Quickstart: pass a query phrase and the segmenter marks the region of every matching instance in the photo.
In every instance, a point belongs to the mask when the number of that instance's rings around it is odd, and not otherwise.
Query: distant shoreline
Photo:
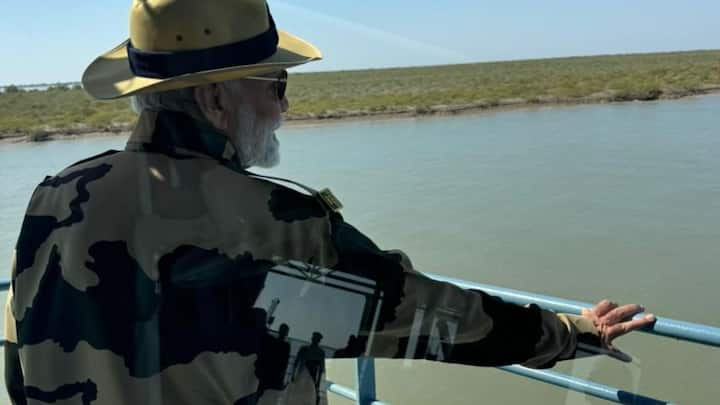
[[[672,99],[720,91],[720,50],[704,50],[640,54],[594,56],[449,65],[332,72],[292,73],[289,78],[288,96],[291,106],[285,118],[290,125],[316,125],[351,120],[405,118],[472,113],[541,106],[554,106]],[[44,90],[7,86],[0,95],[0,139],[41,141],[127,133],[134,125],[138,117],[131,109],[127,99],[95,100],[88,96],[79,84],[71,85],[53,85]]]
[[[711,94],[720,94],[720,84],[682,93],[663,95],[657,98],[624,100],[615,98],[610,95],[594,95],[586,97],[571,99],[536,99],[532,100],[516,99],[501,100],[494,104],[439,105],[421,109],[405,108],[394,111],[368,111],[362,110],[343,112],[334,112],[310,118],[300,117],[291,117],[285,120],[284,127],[294,127],[344,123],[344,122],[386,120],[478,114],[488,112],[509,111],[537,107],[614,104],[678,99]],[[0,134],[0,144],[17,143],[43,142],[57,140],[68,140],[115,136],[129,136],[131,129],[129,125],[128,128],[115,128],[111,130],[95,129],[87,129],[87,131],[46,131],[40,139],[32,139],[31,135],[19,134]]]

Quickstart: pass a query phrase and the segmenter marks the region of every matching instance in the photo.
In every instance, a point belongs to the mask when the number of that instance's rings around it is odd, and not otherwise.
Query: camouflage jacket
[[[591,336],[595,329],[578,318],[509,304],[491,296],[433,280],[416,271],[402,252],[381,250],[319,198],[249,173],[238,165],[233,148],[222,135],[180,113],[143,113],[124,151],[111,151],[75,164],[45,180],[34,191],[18,238],[6,313],[6,383],[13,403],[154,404],[240,404],[313,403],[323,390],[324,359],[366,355],[384,358],[418,358],[480,366],[519,363],[542,368],[574,356],[579,336]]]

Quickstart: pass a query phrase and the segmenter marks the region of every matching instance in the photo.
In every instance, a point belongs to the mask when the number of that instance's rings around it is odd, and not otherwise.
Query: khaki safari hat
[[[163,91],[269,73],[322,58],[320,51],[310,43],[288,33],[277,30],[265,0],[133,0],[130,12],[130,38],[93,61],[83,74],[82,82],[85,90],[92,96],[99,99],[119,98],[141,92]]]

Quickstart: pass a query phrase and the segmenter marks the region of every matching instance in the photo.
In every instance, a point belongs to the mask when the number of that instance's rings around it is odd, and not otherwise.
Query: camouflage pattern
[[[75,164],[45,180],[34,191],[19,236],[6,312],[6,383],[14,404],[201,404],[316,404],[324,375],[324,359],[365,355],[387,358],[417,358],[481,366],[520,363],[546,368],[560,359],[573,358],[579,336],[597,345],[594,327],[579,318],[508,304],[482,293],[431,280],[414,270],[407,256],[397,251],[384,251],[312,196],[247,172],[240,167],[233,149],[224,136],[180,113],[144,113],[124,151],[111,151]]]

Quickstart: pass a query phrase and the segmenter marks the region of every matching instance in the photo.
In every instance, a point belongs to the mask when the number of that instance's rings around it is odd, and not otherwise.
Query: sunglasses
[[[287,82],[288,74],[286,70],[282,70],[279,75],[280,76],[275,77],[253,76],[247,76],[243,79],[259,80],[264,81],[270,81],[275,82],[274,85],[277,96],[279,100],[282,100],[285,96],[287,86]]]

